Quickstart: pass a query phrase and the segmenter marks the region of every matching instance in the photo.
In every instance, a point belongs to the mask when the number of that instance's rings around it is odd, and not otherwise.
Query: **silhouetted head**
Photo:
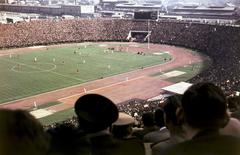
[[[174,95],[172,96],[171,96],[166,99],[164,107],[163,107],[165,115],[165,122],[166,124],[170,123],[175,126],[180,125],[181,121],[182,120],[178,120],[181,119],[177,117],[177,109],[181,107],[181,100],[182,96],[180,95]]]
[[[74,108],[75,108],[75,112],[78,118],[79,122],[79,127],[86,132],[91,133],[103,130],[111,126],[111,124],[117,120],[118,118],[118,110],[116,106],[112,101],[105,97],[101,95],[95,94],[86,94],[88,95],[81,96],[76,102]]]
[[[164,119],[164,113],[163,109],[159,108],[158,110],[157,108],[154,114],[154,117],[156,125],[160,127],[160,128],[165,126]]]
[[[116,138],[122,139],[130,135],[131,135],[132,131],[132,126],[134,125],[134,121],[135,122],[133,117],[123,112],[120,112],[119,115],[119,117],[117,121],[113,123],[111,133],[112,131],[113,136]]]
[[[49,148],[50,142],[49,136],[45,133],[41,124],[31,115],[26,111],[22,110],[13,110],[1,109],[0,112],[0,154],[8,154],[29,155],[39,155],[46,154]]]
[[[154,114],[151,112],[146,112],[148,113],[144,113],[142,116],[142,119],[143,125],[147,127],[154,126],[155,125],[154,118]]]
[[[229,119],[228,115],[227,114],[227,101],[225,96],[222,90],[218,87],[211,83],[199,83],[190,87],[184,94],[182,98],[182,106],[185,120],[190,126],[201,129],[216,129],[224,127],[227,123]]]

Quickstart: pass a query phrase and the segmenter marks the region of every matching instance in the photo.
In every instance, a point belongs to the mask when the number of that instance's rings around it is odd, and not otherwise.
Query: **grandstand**
[[[151,31],[150,39],[152,43],[161,43],[186,47],[189,48],[194,49],[202,53],[209,55],[213,62],[209,69],[190,80],[191,82],[210,81],[215,83],[223,88],[229,94],[234,91],[239,90],[239,74],[238,76],[239,69],[238,65],[239,61],[239,52],[236,51],[240,48],[238,42],[240,36],[236,35],[240,32],[238,27],[219,25],[201,24],[195,23],[168,21],[150,21],[150,22],[119,19],[94,19],[90,20],[82,19],[77,20],[67,20],[54,22],[45,20],[19,23],[17,24],[17,28],[10,24],[0,25],[1,34],[0,47],[3,48],[10,48],[31,46],[38,45],[47,45],[59,43],[79,42],[88,41],[126,41],[129,32],[134,31],[144,31],[146,32]],[[223,70],[226,74],[221,74]],[[106,30],[106,24],[108,28]]]
[[[240,47],[237,43],[239,39],[238,33],[239,27],[191,23],[183,22],[151,21],[149,27],[150,31],[152,32],[150,38],[153,43],[162,43],[187,47],[190,48],[195,49],[210,56],[214,61],[210,70],[214,67],[214,74],[209,74],[208,79],[222,85],[227,90],[231,90],[238,89],[238,86],[229,83],[227,87],[222,84],[229,80],[233,82],[238,79],[235,74],[239,69],[238,67],[232,64],[239,64],[239,56],[237,51]],[[55,22],[47,21],[34,21],[30,23],[19,23],[17,29],[10,24],[0,26],[2,34],[1,35],[0,48],[20,47],[69,42],[96,41],[126,41],[128,34],[131,30],[138,31],[148,31],[148,23],[143,21],[121,20],[98,20],[100,19],[87,20],[81,19],[83,20],[71,20]],[[220,70],[225,70],[227,74],[220,76],[218,76]],[[68,37],[63,37],[68,35],[70,31],[72,35]],[[108,25],[108,29],[104,29],[105,25]],[[31,33],[29,32],[39,32],[39,34]],[[221,77],[220,81],[214,79]],[[55,27],[61,27],[61,29],[55,29]],[[227,75],[234,75],[229,77],[224,77]],[[235,88],[229,88],[229,84]],[[94,27],[98,24],[98,28]],[[196,78],[192,79],[196,81]]]
[[[127,113],[140,122],[143,114],[147,112],[154,112],[157,108],[162,107],[165,100],[169,93],[165,94],[164,90],[173,93],[181,94],[193,84],[200,82],[210,82],[222,89],[227,96],[233,96],[235,92],[240,91],[240,43],[240,30],[238,26],[188,22],[180,20],[145,20],[96,18],[92,19],[75,19],[71,18],[55,20],[57,19],[36,20],[27,22],[17,22],[13,24],[0,24],[0,59],[1,77],[0,108],[17,109],[24,109],[28,110],[45,125],[46,129],[56,128],[52,122],[64,121],[74,126],[78,123],[76,117],[65,119],[75,116],[73,108],[75,102],[79,97],[89,93],[95,93],[107,96],[118,106],[119,111]],[[178,81],[185,81],[175,85]],[[186,74],[190,74],[188,79]]]
[[[240,48],[238,42],[240,36],[236,35],[240,32],[238,27],[219,25],[202,24],[194,23],[170,21],[138,21],[122,19],[79,19],[77,20],[69,20],[55,21],[43,20],[18,23],[14,26],[11,24],[0,25],[1,35],[0,42],[0,46],[2,49],[11,48],[44,45],[48,45],[60,43],[71,43],[90,41],[127,41],[127,36],[133,32],[151,32],[149,38],[152,43],[160,43],[186,47],[196,50],[200,53],[206,54],[212,59],[212,63],[208,69],[188,81],[195,83],[202,81],[208,81],[213,82],[222,88],[229,95],[236,91],[239,91],[239,66],[238,68],[239,60],[239,52],[237,52]]]

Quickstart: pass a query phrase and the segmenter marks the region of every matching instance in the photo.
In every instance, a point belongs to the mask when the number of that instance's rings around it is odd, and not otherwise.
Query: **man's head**
[[[223,127],[227,124],[229,117],[228,119],[227,110],[227,102],[226,98],[224,94],[220,88],[211,83],[199,83],[190,87],[184,94],[182,98],[182,105],[184,116],[186,123],[192,127],[200,129],[218,129]]]
[[[154,113],[154,117],[156,125],[161,128],[165,126],[164,119],[164,112],[162,108],[160,108],[156,109],[156,111]]]
[[[97,94],[86,94],[88,95],[81,96],[76,102],[74,108],[75,108],[75,112],[78,118],[79,122],[79,127],[86,132],[91,133],[100,131],[112,126],[110,125],[118,119],[118,110],[116,106],[112,101],[105,97]]]
[[[37,155],[46,154],[49,148],[50,142],[49,136],[44,132],[43,127],[37,119],[36,119],[26,111],[22,110],[13,110],[1,109],[0,112],[0,120],[1,124],[0,131],[0,154],[8,154],[29,155]]]
[[[117,121],[113,123],[111,133],[112,131],[113,136],[116,138],[120,138],[120,139],[125,137],[131,135],[132,131],[132,126],[134,125],[135,121],[133,117],[123,112],[120,112],[119,115],[119,117]]]
[[[142,116],[142,121],[144,126],[146,127],[150,127],[155,125],[154,118],[154,114],[151,112],[146,112],[148,113],[144,113]]]
[[[179,107],[180,109],[181,105],[181,97],[183,96],[179,95],[175,95],[171,96],[166,99],[164,107],[163,106],[165,118],[165,123],[168,128],[171,128],[173,126],[179,126],[181,121],[180,118],[177,117],[177,111]]]

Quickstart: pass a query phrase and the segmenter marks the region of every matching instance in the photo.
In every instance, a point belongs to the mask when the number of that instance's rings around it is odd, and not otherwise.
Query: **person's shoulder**
[[[175,143],[170,140],[166,140],[168,141],[164,141],[156,144],[152,147],[152,154],[155,155],[196,155],[193,152],[188,154],[186,153],[189,153],[185,151],[187,147],[186,146],[188,142],[183,142]]]
[[[134,155],[132,154],[144,155],[145,152],[143,143],[137,138],[131,137],[133,138],[129,138],[120,140],[115,140],[115,147],[111,149],[115,150],[114,151],[116,155],[118,154],[120,155],[124,154],[125,155]]]
[[[145,135],[144,134],[143,140],[146,142],[152,142],[154,143],[164,141],[169,139],[170,138],[170,134],[168,130],[166,129],[167,130],[163,129],[165,130],[159,130],[150,132]]]
[[[169,148],[175,147],[176,144],[180,144],[181,142],[185,141],[185,139],[180,137],[181,136],[173,136],[175,137],[170,137],[170,139],[156,143],[152,145],[152,149],[153,155],[163,154],[161,153],[167,151],[168,151]]]
[[[166,149],[166,148],[170,146],[169,144],[169,140],[167,140],[165,141],[156,143],[152,145],[152,153],[153,155],[162,154],[160,153]]]
[[[233,144],[234,147],[236,145],[234,144],[239,144],[240,142],[240,138],[238,137],[233,136],[229,135],[224,135],[220,134],[220,135],[207,136],[194,139],[189,141],[190,142],[194,144],[194,143],[198,143],[209,144],[209,145],[212,144],[219,144],[223,145],[224,144]]]
[[[161,134],[159,135],[164,134],[170,135],[169,130],[166,128],[162,129],[164,130],[157,130],[150,132],[145,135],[146,137],[151,136],[158,135]]]
[[[224,135],[214,137],[201,139],[195,139],[183,142],[167,148],[163,151],[162,150],[161,155],[208,155],[208,154],[215,155],[239,155],[240,149],[240,139],[236,137]]]

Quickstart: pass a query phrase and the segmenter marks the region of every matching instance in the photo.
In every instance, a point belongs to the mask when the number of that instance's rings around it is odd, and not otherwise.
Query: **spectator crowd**
[[[1,125],[0,132],[0,154],[5,155],[63,155],[68,154],[75,155],[108,155],[131,155],[135,154],[142,155],[191,155],[195,154],[200,155],[238,155],[240,151],[240,119],[239,115],[240,111],[240,97],[231,97],[227,98],[221,88],[211,83],[206,82],[192,85],[183,95],[174,95],[166,98],[160,102],[156,103],[150,102],[142,102],[143,106],[141,110],[142,114],[140,119],[141,123],[135,118],[123,110],[125,110],[122,105],[118,107],[111,100],[104,96],[96,94],[86,94],[80,97],[75,103],[74,107],[76,118],[45,128],[31,115],[27,111],[17,110],[0,109],[0,121]],[[139,100],[133,100],[123,105],[129,108],[138,107],[129,104],[140,104]],[[133,115],[139,114],[136,110]]]
[[[68,20],[52,21],[46,20],[8,24],[0,24],[0,48],[10,48],[73,42],[94,41],[127,41],[128,34],[131,30],[138,31],[151,31],[151,42],[175,45],[194,49],[209,56],[212,62],[208,68],[189,81],[195,84],[186,91],[183,96],[174,96],[154,102],[150,102],[134,99],[116,106],[112,101],[103,96],[95,94],[88,94],[81,97],[75,103],[75,109],[76,117],[57,124],[53,124],[44,128],[39,122],[26,111],[18,110],[0,110],[0,154],[7,155],[12,155],[16,154],[23,155],[47,154],[52,155],[65,154],[120,155],[135,154],[172,155],[193,155],[208,155],[238,155],[240,143],[240,97],[233,95],[235,91],[240,90],[240,43],[240,28],[231,26],[168,21],[139,21],[119,19],[81,19],[77,20]],[[212,83],[200,83],[204,81]]]
[[[198,23],[169,21],[138,21],[122,19],[79,19],[77,20],[43,20],[10,24],[0,24],[0,48],[11,48],[38,45],[46,45],[50,44],[74,42],[95,41],[127,41],[128,35],[130,31],[151,31],[150,41],[153,43],[160,43],[181,46],[194,49],[209,56],[212,60],[211,66],[204,71],[189,81],[194,83],[196,82],[207,81],[212,82],[221,87],[229,96],[235,91],[240,90],[240,74],[239,76],[240,68],[239,66],[240,62],[240,44],[238,43],[240,39],[240,28],[229,25],[215,25]]]

